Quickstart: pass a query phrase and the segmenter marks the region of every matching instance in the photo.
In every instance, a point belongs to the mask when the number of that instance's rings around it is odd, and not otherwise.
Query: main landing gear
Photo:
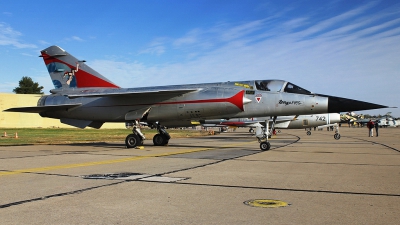
[[[139,126],[140,128],[140,124],[137,122],[133,122],[135,123],[126,123],[126,127],[129,128],[133,127],[132,132],[132,134],[130,134],[126,137],[125,142],[127,148],[135,148],[136,146],[140,146],[144,144],[145,137],[141,132]],[[170,137],[169,133],[158,123],[157,122],[156,127],[156,128],[158,132],[153,138],[153,142],[155,146],[163,146],[168,144]]]
[[[132,134],[130,134],[126,137],[125,142],[127,148],[136,148],[134,147],[139,146],[143,145],[144,139],[140,136],[134,133]]]
[[[153,142],[155,146],[163,146],[168,144],[170,137],[169,133],[168,133],[158,122],[156,126],[158,133],[153,138]]]
[[[130,134],[126,137],[125,142],[127,148],[136,148],[134,147],[143,145],[144,139],[145,141],[145,136],[141,133],[140,129],[140,125],[138,121],[136,121],[132,123],[126,123],[126,127],[129,128],[133,127],[132,128],[132,134]]]

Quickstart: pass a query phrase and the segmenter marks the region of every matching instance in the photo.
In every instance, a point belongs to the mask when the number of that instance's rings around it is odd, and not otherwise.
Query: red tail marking
[[[79,71],[75,73],[78,88],[98,87],[111,88],[119,88],[119,87],[113,84],[99,78],[82,70],[79,70]]]
[[[80,69],[79,71],[75,73],[78,88],[87,88],[91,87],[108,88],[119,88],[119,87],[100,78],[85,71]],[[50,56],[43,52],[42,51],[42,56],[44,61],[46,65],[53,62],[57,62],[68,65],[70,68],[74,68],[74,67],[56,58]]]

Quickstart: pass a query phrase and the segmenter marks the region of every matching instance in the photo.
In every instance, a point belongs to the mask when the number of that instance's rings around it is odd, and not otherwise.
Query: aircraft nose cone
[[[388,106],[381,105],[372,103],[355,100],[332,96],[325,96],[328,97],[328,112],[331,113],[347,112],[352,111],[368,110],[375,109],[384,108],[388,108]]]

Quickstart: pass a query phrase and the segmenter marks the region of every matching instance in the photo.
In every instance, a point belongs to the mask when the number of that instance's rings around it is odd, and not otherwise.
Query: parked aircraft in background
[[[368,123],[370,119],[374,122],[378,122],[379,127],[396,127],[399,125],[399,121],[394,118],[391,116],[391,112],[388,112],[386,115],[378,117],[374,117],[363,119],[365,118],[355,120],[355,121],[353,122],[358,123],[362,126],[364,126]]]
[[[399,126],[399,119],[397,119],[391,116],[391,112],[388,112],[387,114],[381,117],[376,119],[378,121],[378,125],[381,127],[395,127]]]
[[[38,113],[43,117],[55,118],[66,124],[81,128],[89,127],[100,128],[104,122],[126,122],[139,120],[152,124],[156,124],[159,132],[153,139],[153,143],[158,146],[167,144],[170,138],[167,132],[160,126],[190,126],[194,121],[223,118],[246,118],[268,116],[279,116],[330,113],[386,108],[387,106],[349,99],[313,93],[288,81],[267,79],[231,82],[210,83],[132,88],[121,88],[85,64],[85,60],[79,60],[58,46],[51,46],[41,51],[41,55],[49,72],[55,88],[50,91],[52,95],[45,95],[39,99],[37,106],[31,107],[10,108],[4,111]],[[143,142],[143,138],[134,131],[124,139],[127,147],[134,147]],[[268,139],[260,138],[260,148],[267,151],[270,147]],[[148,82],[152,82],[151,76]]]
[[[328,127],[330,126],[335,127],[340,121],[340,113],[327,113],[325,114],[313,114],[309,115],[287,116],[280,116],[276,118],[274,128],[277,129],[307,129],[307,135],[311,135],[311,128],[316,127]],[[269,127],[271,127],[273,122],[273,117],[260,117],[256,118],[235,118],[231,119],[207,120],[200,120],[200,124],[205,127],[250,127],[250,132],[254,132],[253,128],[260,127],[266,127],[266,121],[270,122],[269,123]],[[268,133],[270,134],[273,132],[269,131]],[[335,137],[341,137],[336,135]]]
[[[361,114],[359,115],[353,112],[347,112],[349,113],[341,114],[341,116],[340,114],[341,122],[345,123],[349,123],[350,124],[354,122],[359,119],[364,119],[364,116]]]

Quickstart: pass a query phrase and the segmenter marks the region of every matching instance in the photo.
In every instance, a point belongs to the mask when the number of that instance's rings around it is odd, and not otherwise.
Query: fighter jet
[[[153,143],[157,146],[166,145],[171,137],[162,126],[189,126],[193,120],[243,118],[269,116],[280,116],[327,113],[350,111],[367,110],[388,107],[382,105],[349,99],[313,93],[288,81],[281,80],[265,79],[244,81],[194,84],[130,88],[121,88],[88,66],[84,60],[79,60],[63,49],[57,46],[51,46],[41,51],[41,55],[47,68],[54,85],[50,95],[45,95],[39,99],[37,106],[29,107],[10,108],[4,111],[38,113],[43,117],[55,118],[66,124],[81,128],[89,127],[100,128],[104,122],[130,122],[138,120],[156,125],[159,133],[154,136]],[[133,133],[126,137],[125,143],[128,148],[134,147],[143,142],[143,138],[136,131],[134,126]],[[269,139],[260,141],[260,148],[267,151],[270,147]]]

